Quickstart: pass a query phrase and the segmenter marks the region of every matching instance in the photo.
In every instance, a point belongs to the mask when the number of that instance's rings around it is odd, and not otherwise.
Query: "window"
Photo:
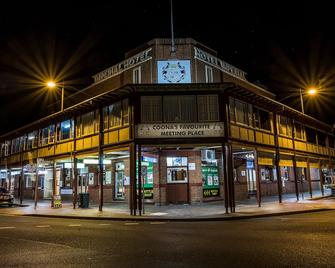
[[[291,125],[292,123],[290,119],[284,116],[280,116],[279,119],[279,134],[292,137],[292,129]]]
[[[1,151],[0,155],[1,157],[9,155],[8,154],[8,142],[4,142],[6,143],[2,143],[1,146]]]
[[[47,145],[48,143],[49,127],[47,127],[40,130],[41,131],[40,134],[41,140],[40,138],[40,143],[43,147],[43,145]]]
[[[66,120],[57,125],[57,139],[58,141],[62,140],[66,140],[67,139],[72,138],[73,128],[72,130],[73,126],[72,120]]]
[[[32,132],[28,134],[26,146],[26,148],[24,149],[29,150],[33,148],[33,147],[35,136],[35,132]]]
[[[271,131],[271,124],[270,113],[268,112],[255,107],[253,108],[254,113],[255,127],[261,129]]]
[[[187,157],[168,157],[166,158],[167,162],[167,182],[170,183],[183,183],[187,182]]]
[[[36,176],[34,175],[24,175],[26,184],[26,188],[29,189],[29,188],[33,188],[34,184],[35,186]]]
[[[129,110],[128,99],[124,99],[122,102],[122,124],[125,125],[129,124]]]
[[[96,130],[97,120],[95,120],[96,116],[95,118],[96,112],[94,111],[87,113],[77,117],[77,125],[76,127],[77,131],[76,133],[77,137],[78,137],[95,133]]]
[[[259,168],[260,170],[260,176],[262,181],[275,181],[274,177],[273,176],[273,171],[272,167],[261,167]]]
[[[304,139],[304,135],[303,128],[302,124],[298,122],[296,122],[294,123],[295,129],[295,138],[300,139]]]
[[[14,139],[12,139],[11,144],[11,153],[14,154],[20,152],[23,147],[24,137],[23,135],[22,137],[18,137]]]
[[[317,132],[318,141],[318,145],[325,146],[326,146],[326,134],[321,132]]]
[[[164,118],[164,122],[195,122],[196,120],[195,96],[192,96],[184,95],[182,96],[164,96],[163,99]]]
[[[136,84],[140,84],[141,82],[141,68],[140,66],[133,69],[133,83]]]
[[[213,69],[210,67],[206,65],[205,66],[205,79],[206,83],[213,83]]]
[[[235,108],[236,114],[235,112],[236,118],[236,122],[244,124],[248,124],[248,108],[247,103],[236,100],[235,101]]]
[[[144,123],[149,123],[162,122],[162,97],[160,96],[142,96],[141,99],[141,122]]]
[[[316,144],[316,134],[314,129],[307,127],[305,127],[306,135],[307,142],[313,143]]]
[[[124,100],[114,103],[106,107],[104,107],[103,111],[104,129],[106,129],[120,126],[129,124],[129,106],[128,99],[124,99]]]
[[[55,125],[50,125],[49,128],[49,144],[52,143],[54,143],[55,137]]]
[[[198,113],[198,120],[199,122],[210,121],[218,121],[219,119],[219,113],[218,96],[216,95],[199,95],[198,97],[197,95]]]

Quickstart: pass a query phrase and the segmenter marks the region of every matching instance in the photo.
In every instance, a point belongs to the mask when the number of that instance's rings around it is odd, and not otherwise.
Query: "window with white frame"
[[[133,83],[136,84],[140,84],[141,82],[141,66],[139,66],[133,69]]]
[[[213,68],[209,66],[205,65],[205,79],[206,83],[213,83],[214,79],[213,81]]]

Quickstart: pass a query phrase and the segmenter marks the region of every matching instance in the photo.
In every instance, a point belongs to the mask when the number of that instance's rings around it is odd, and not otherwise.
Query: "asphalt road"
[[[155,267],[331,267],[335,267],[335,211],[317,213],[232,221],[202,222],[138,222],[82,220],[5,216],[0,215],[0,267],[7,267]]]

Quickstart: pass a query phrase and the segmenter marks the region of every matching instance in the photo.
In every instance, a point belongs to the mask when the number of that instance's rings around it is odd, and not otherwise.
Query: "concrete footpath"
[[[238,204],[235,213],[226,214],[223,202],[199,204],[195,205],[168,205],[160,206],[149,204],[145,204],[145,214],[134,216],[129,215],[128,205],[123,203],[116,203],[104,204],[103,211],[99,211],[97,206],[92,206],[88,208],[81,208],[73,209],[72,203],[63,204],[62,208],[51,208],[50,201],[39,201],[36,209],[34,209],[34,201],[24,201],[23,206],[16,206],[9,208],[4,206],[0,207],[0,215],[48,217],[79,219],[123,220],[132,220],[137,221],[141,220],[148,221],[202,221],[225,220],[232,220],[254,218],[316,212],[330,210],[335,210],[335,198],[331,197],[326,197],[317,199],[306,199],[297,201],[293,198],[284,200],[282,204],[277,201],[263,202],[261,208],[257,206],[256,202],[250,202],[243,204]]]

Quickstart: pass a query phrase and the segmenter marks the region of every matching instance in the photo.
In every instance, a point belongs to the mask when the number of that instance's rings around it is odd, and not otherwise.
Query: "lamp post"
[[[64,82],[62,83],[61,92],[61,112],[63,112],[64,108]],[[52,89],[56,87],[56,83],[52,81],[48,81],[50,82],[47,82],[47,87],[50,89]]]
[[[85,95],[90,98],[94,97],[93,96],[89,94],[82,90],[80,90],[75,87],[68,85],[67,84],[67,88],[70,88],[78,92],[69,96],[69,97],[73,96],[78,93],[84,94]],[[63,80],[61,88],[61,110],[63,113],[64,109],[64,96],[65,84]],[[58,85],[53,81],[51,80],[47,82],[46,85],[49,89],[52,89],[56,87]],[[92,101],[91,102],[92,104]]]
[[[307,89],[305,93],[306,94],[312,96],[316,95],[318,92],[318,91],[315,87],[311,87]],[[301,110],[303,114],[305,113],[304,110],[303,95],[303,93],[300,87],[299,90],[300,94]]]

